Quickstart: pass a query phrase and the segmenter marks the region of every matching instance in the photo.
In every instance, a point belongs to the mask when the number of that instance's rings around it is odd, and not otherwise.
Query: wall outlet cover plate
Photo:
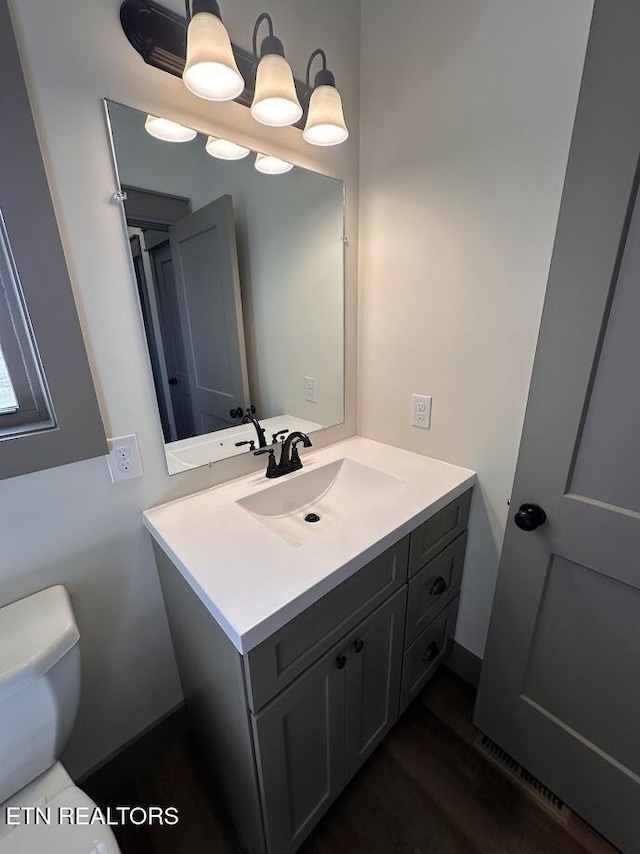
[[[432,396],[414,394],[412,397],[411,425],[425,429],[430,429],[432,401]]]
[[[305,400],[308,402],[317,403],[316,392],[316,381],[315,377],[305,376],[304,380],[305,384]]]
[[[132,434],[125,436],[108,439],[109,451],[107,458],[112,481],[116,482],[138,478],[143,475],[143,470],[136,435]]]

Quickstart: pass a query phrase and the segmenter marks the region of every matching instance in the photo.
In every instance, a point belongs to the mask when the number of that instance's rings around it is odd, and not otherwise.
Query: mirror
[[[152,371],[169,473],[173,474],[259,448],[261,429],[269,446],[280,431],[314,432],[344,421],[344,187],[341,181],[295,166],[283,174],[264,174],[256,169],[257,153],[250,152],[241,160],[223,160],[208,154],[206,133],[180,143],[160,140],[145,130],[146,114],[120,104],[106,102],[116,167],[124,199],[123,208]]]

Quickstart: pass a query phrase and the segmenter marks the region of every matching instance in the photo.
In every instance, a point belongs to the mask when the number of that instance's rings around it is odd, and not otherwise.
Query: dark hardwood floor
[[[474,691],[447,670],[441,670],[416,700],[299,850],[304,854],[460,854],[468,852],[489,852],[493,854],[605,854],[616,851],[575,816],[564,825],[473,747],[477,732],[471,722]],[[181,819],[176,827],[114,827],[123,854],[236,854],[239,850],[233,834],[206,783],[207,776],[188,737],[169,737],[162,749],[138,759],[134,778],[124,781],[120,775],[99,774],[82,784],[100,806],[138,805],[177,806]]]

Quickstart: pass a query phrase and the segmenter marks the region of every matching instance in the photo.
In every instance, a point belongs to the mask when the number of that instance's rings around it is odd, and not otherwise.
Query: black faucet
[[[273,447],[263,448],[254,452],[256,456],[269,453],[269,460],[265,476],[268,478],[276,478],[293,472],[302,468],[302,462],[300,458],[297,446],[300,442],[307,448],[312,446],[311,441],[307,435],[299,431],[294,431],[288,435],[282,444],[282,447],[279,464],[275,462],[275,452]]]
[[[252,423],[256,431],[259,448],[265,448],[267,444],[264,430],[255,416],[255,407],[251,406],[250,408],[247,408],[241,423],[244,424]]]

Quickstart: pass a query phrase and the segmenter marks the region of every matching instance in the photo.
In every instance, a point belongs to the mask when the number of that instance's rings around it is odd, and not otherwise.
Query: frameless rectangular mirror
[[[281,174],[266,174],[255,168],[257,153],[248,152],[242,160],[222,160],[206,151],[207,134],[179,143],[160,140],[145,130],[146,113],[108,101],[107,112],[133,265],[152,370],[170,475],[258,448],[262,428],[267,446],[280,431],[301,430],[307,434],[344,421],[344,188],[341,181],[296,166]]]

